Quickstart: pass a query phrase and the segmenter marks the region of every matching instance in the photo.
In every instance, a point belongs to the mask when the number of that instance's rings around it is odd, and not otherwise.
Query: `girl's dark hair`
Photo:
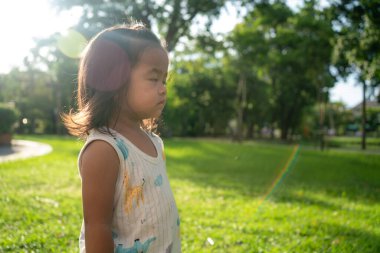
[[[111,119],[117,119],[120,112],[120,105],[130,78],[130,71],[138,62],[141,55],[146,48],[151,47],[160,47],[164,49],[165,47],[155,34],[141,24],[137,23],[132,25],[120,25],[109,28],[102,31],[92,38],[84,51],[79,65],[78,78],[77,105],[79,109],[75,112],[72,108],[68,114],[62,114],[62,119],[70,134],[84,139],[89,135],[89,131],[93,129],[110,133],[111,123]],[[157,129],[156,119],[146,119],[141,122],[141,126],[145,129],[151,132]]]

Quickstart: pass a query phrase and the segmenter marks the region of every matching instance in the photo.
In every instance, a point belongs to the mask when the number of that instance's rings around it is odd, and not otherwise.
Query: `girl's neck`
[[[137,119],[131,119],[127,117],[120,117],[115,121],[114,121],[112,125],[115,130],[119,132],[130,131],[140,131],[141,121]]]
[[[141,120],[132,120],[127,117],[120,117],[114,125],[113,129],[131,142],[146,154],[152,157],[156,158],[158,154],[154,144],[147,135],[145,131],[141,127]]]

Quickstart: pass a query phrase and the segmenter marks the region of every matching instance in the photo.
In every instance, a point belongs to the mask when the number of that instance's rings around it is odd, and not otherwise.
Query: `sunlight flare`
[[[87,40],[86,39],[82,34],[73,29],[69,29],[69,30],[61,34],[61,35],[57,40],[57,46],[60,51],[65,55],[68,57],[73,58],[79,58],[83,50],[87,44]]]

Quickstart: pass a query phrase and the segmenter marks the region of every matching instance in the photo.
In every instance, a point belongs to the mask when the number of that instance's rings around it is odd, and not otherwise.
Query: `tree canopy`
[[[187,0],[167,0],[163,1],[147,0],[138,1],[120,0],[115,0],[111,1],[103,0],[90,1],[86,0],[49,0],[59,9],[68,9],[76,7],[82,8],[83,12],[77,27],[78,31],[83,32],[86,36],[90,37],[101,30],[107,27],[125,22],[129,22],[130,18],[142,22],[148,27],[156,30],[162,35],[166,42],[168,51],[172,51],[175,47],[181,37],[190,36],[190,27],[198,16],[202,16],[208,19],[206,29],[210,27],[213,18],[217,17],[220,13],[221,9],[225,4],[226,0],[211,0],[207,1]]]

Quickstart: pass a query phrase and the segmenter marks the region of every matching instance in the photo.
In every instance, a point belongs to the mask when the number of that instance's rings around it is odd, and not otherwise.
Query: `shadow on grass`
[[[253,145],[208,141],[188,141],[172,140],[167,142],[166,148],[168,169],[171,177],[183,180],[188,180],[201,186],[232,190],[243,196],[250,198],[262,197],[274,182],[289,159],[293,146],[277,145],[263,145],[259,144]],[[282,196],[289,194],[289,198],[294,198],[291,193],[300,189],[306,189],[310,191],[319,192],[336,197],[343,196],[354,201],[361,201],[378,202],[380,198],[380,157],[375,155],[351,154],[305,150],[301,150],[296,161],[290,169],[286,171],[285,176],[281,179],[274,192],[281,191]]]
[[[321,222],[314,224],[299,224],[291,231],[279,232],[281,231],[270,229],[254,229],[250,231],[254,236],[252,242],[257,245],[265,245],[265,251],[272,252],[273,248],[279,245],[290,245],[285,249],[281,249],[290,252],[321,252],[325,253],[330,252],[358,252],[365,253],[380,252],[380,236],[376,234],[360,229],[328,223]]]
[[[168,169],[172,177],[184,180],[189,180],[203,187],[211,187],[225,189],[236,190],[250,198],[259,196],[264,193],[281,169],[291,151],[291,147],[277,147],[273,149],[260,149],[255,146],[247,145],[240,145],[235,143],[190,141],[185,143],[172,141],[166,148]]]

